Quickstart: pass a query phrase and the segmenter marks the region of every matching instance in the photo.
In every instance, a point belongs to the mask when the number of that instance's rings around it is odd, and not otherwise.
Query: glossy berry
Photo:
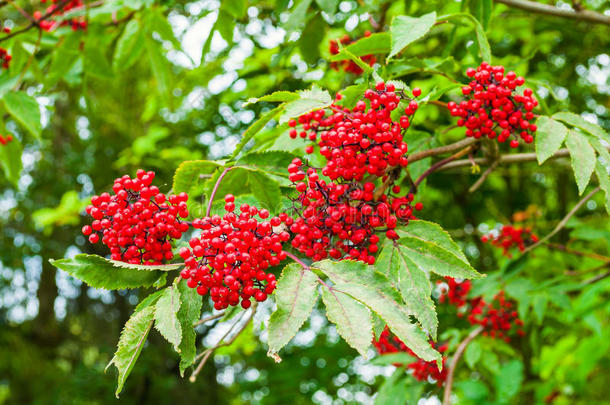
[[[527,143],[532,143],[537,127],[533,123],[534,115],[532,111],[538,104],[531,89],[524,89],[522,95],[517,92],[516,88],[524,84],[524,79],[515,75],[512,71],[505,74],[504,66],[492,66],[484,61],[477,69],[469,68],[465,74],[472,79],[469,84],[462,88],[462,94],[467,98],[458,103],[452,101],[447,104],[452,116],[459,117],[456,125],[466,127],[466,136],[476,138],[487,137],[491,139],[497,138],[498,142],[503,143],[512,138],[509,143],[512,148],[518,147],[520,139]]]
[[[14,140],[13,136],[10,134],[9,134],[5,136],[0,135],[0,146],[3,146],[8,144]]]
[[[67,2],[58,0],[51,0],[51,5],[47,7],[44,12],[36,11],[33,13],[33,17],[37,20],[41,20],[39,24],[40,28],[46,31],[51,31],[60,26],[70,26],[73,30],[86,29],[87,27],[87,22],[85,17],[75,17],[61,20],[63,14],[71,10],[81,9],[87,6],[80,0],[68,0]],[[41,19],[44,13],[55,17],[42,20]],[[41,0],[41,3],[46,3],[48,0]]]
[[[470,302],[471,308],[470,312],[467,318],[472,325],[479,325],[484,327],[483,335],[508,341],[510,341],[509,333],[515,332],[520,336],[524,336],[525,334],[522,328],[523,324],[516,311],[513,303],[505,299],[503,291],[499,291],[490,303],[485,302],[481,297],[474,299]]]
[[[512,257],[510,250],[515,246],[519,251],[523,252],[527,246],[532,244],[538,241],[538,237],[532,232],[530,228],[508,225],[504,225],[499,233],[492,232],[492,233],[482,236],[481,241],[485,243],[490,243],[494,246],[501,248],[504,256]]]
[[[12,56],[8,53],[7,49],[3,48],[0,47],[0,66],[4,69],[8,69],[10,65],[11,59],[12,61]]]
[[[312,168],[307,168],[300,159],[294,159],[288,168],[289,178],[294,184],[298,195],[292,199],[293,205],[292,213],[297,214],[293,218],[284,213],[278,217],[286,225],[293,236],[291,242],[292,247],[316,261],[329,257],[336,259],[350,258],[371,264],[375,263],[375,256],[379,249],[378,244],[381,234],[390,239],[399,239],[395,229],[398,224],[406,224],[413,218],[411,205],[412,195],[395,197],[384,194],[375,200],[375,184],[368,182],[363,184],[354,182],[348,183],[328,182],[319,176],[318,172]],[[400,192],[400,187],[396,186],[390,190]]]
[[[445,282],[439,281],[438,283],[441,288],[441,294],[438,301],[441,303],[447,302],[459,308],[465,306],[468,302],[467,296],[471,288],[471,280],[457,280],[451,277],[445,277]]]
[[[404,93],[396,93],[394,85],[380,82],[375,85],[375,90],[369,89],[364,92],[362,100],[358,101],[352,109],[341,107],[335,104],[324,110],[317,110],[300,116],[297,121],[301,129],[293,128],[288,132],[291,138],[301,137],[317,142],[320,154],[328,161],[320,173],[332,180],[360,181],[366,176],[370,175],[379,177],[384,176],[392,167],[404,167],[409,163],[406,156],[408,148],[403,139],[404,131],[410,126],[410,119],[418,108],[417,102],[411,99],[403,113],[394,121],[391,115],[403,98]],[[307,147],[307,153],[313,153],[313,147]]]
[[[127,175],[115,180],[113,188],[113,195],[105,193],[92,197],[91,204],[86,207],[86,211],[93,219],[92,224],[82,227],[82,232],[94,244],[100,241],[110,248],[111,259],[136,264],[160,264],[173,258],[171,240],[180,238],[189,228],[188,223],[179,220],[188,216],[187,203],[188,197],[185,193],[167,196],[161,194],[156,186],[151,185],[155,175],[153,171],[138,170],[136,178],[131,178]]]
[[[182,248],[179,253],[185,262],[185,268],[181,274],[190,288],[196,288],[200,295],[210,294],[216,309],[222,309],[240,304],[244,308],[250,307],[252,298],[259,302],[265,301],[276,288],[275,274],[265,272],[268,268],[278,265],[286,256],[282,245],[289,240],[290,235],[278,226],[282,223],[278,217],[269,218],[269,212],[243,203],[239,208],[239,213],[235,212],[234,196],[228,194],[225,198],[225,213],[222,217],[218,215],[194,220],[193,227],[201,230],[200,235],[191,239],[188,248]]]

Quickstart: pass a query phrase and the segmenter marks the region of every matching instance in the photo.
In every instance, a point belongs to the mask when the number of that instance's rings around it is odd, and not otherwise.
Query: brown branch
[[[468,344],[483,332],[484,328],[480,326],[475,329],[469,333],[469,334],[459,345],[451,361],[448,371],[447,380],[446,378],[442,405],[450,405],[452,387],[454,376],[455,370],[460,359]]]
[[[207,349],[196,357],[195,362],[201,357],[201,360],[198,365],[189,378],[189,382],[195,382],[198,375],[209,358],[214,351],[219,348],[231,345],[237,338],[247,327],[252,319],[256,311],[258,302],[255,301],[252,306],[249,316],[243,324],[228,341],[224,341],[233,330],[241,321],[245,312],[245,310],[240,317],[219,340],[215,346]]]
[[[475,192],[485,181],[496,167],[499,165],[499,160],[495,160],[486,170],[476,182],[470,187],[468,191],[471,193]]]
[[[591,198],[599,191],[600,191],[600,187],[597,187],[579,201],[572,209],[557,225],[551,232],[534,244],[526,248],[523,252],[524,254],[545,243],[562,229],[567,223],[571,217],[575,215],[578,210]]]
[[[570,248],[564,245],[551,243],[547,243],[546,246],[551,249],[562,251],[566,253],[571,254],[582,257],[587,257],[591,258],[608,263],[610,263],[610,257],[605,256],[601,255],[591,252],[585,252]]]
[[[589,285],[602,280],[606,278],[610,277],[610,272],[606,272],[606,273],[601,274],[585,281],[584,282],[583,284],[585,285]]]
[[[495,0],[495,2],[504,4],[510,7],[514,7],[535,13],[543,14],[558,17],[566,18],[601,24],[610,25],[610,16],[588,10],[576,10],[578,11],[562,9],[551,5],[525,0]]]
[[[538,161],[535,153],[520,153],[518,154],[510,154],[499,156],[499,164],[512,163],[521,163]],[[485,157],[472,159],[473,161],[466,159],[455,161],[448,164],[443,167],[443,170],[467,166],[471,166],[473,162],[479,165],[485,165],[491,163],[489,158]],[[547,159],[549,160],[569,156],[569,151],[566,149],[560,149],[554,154]],[[610,147],[606,148],[610,151]],[[427,150],[422,152],[428,152]]]
[[[475,144],[471,144],[465,148],[446,158],[435,163],[422,174],[413,184],[409,192],[411,193],[415,193],[420,183],[428,176],[432,173],[454,160],[459,158],[471,152],[475,148]]]
[[[478,142],[478,140],[473,138],[466,138],[454,143],[436,148],[413,153],[413,154],[408,156],[408,162],[410,163],[418,161],[427,157],[450,153],[454,152]]]
[[[194,325],[191,326],[195,327],[202,324],[207,322],[213,320],[220,318],[224,316],[226,311],[223,311],[219,313],[218,314],[209,316],[198,321],[192,324]]]

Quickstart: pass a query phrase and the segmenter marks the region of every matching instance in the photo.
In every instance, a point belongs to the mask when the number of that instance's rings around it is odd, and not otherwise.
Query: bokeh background
[[[272,106],[263,102],[244,106],[245,101],[274,91],[305,89],[316,83],[334,93],[358,77],[330,69],[328,43],[346,33],[356,39],[376,25],[388,24],[394,15],[421,15],[434,10],[438,15],[462,11],[475,12],[477,0],[450,1],[294,1],[290,0],[248,1],[108,1],[94,2],[87,31],[45,33],[39,43],[35,28],[11,41],[15,62],[9,71],[0,72],[1,93],[17,85],[38,99],[43,125],[42,141],[33,141],[10,119],[2,124],[24,143],[23,169],[16,185],[0,178],[0,404],[104,404],[108,403],[303,404],[372,403],[373,396],[393,368],[371,365],[340,340],[335,330],[318,311],[285,351],[279,366],[266,356],[265,332],[260,330],[271,307],[258,314],[255,326],[232,346],[217,353],[194,385],[178,376],[178,357],[157,333],[153,332],[119,400],[114,400],[115,371],[103,369],[112,357],[122,326],[145,291],[111,292],[90,288],[51,266],[47,260],[82,253],[106,254],[101,248],[89,245],[79,231],[86,221],[82,211],[90,196],[110,189],[114,178],[141,168],[155,171],[163,192],[170,189],[174,171],[183,160],[219,159],[231,152],[246,127]],[[518,382],[519,395],[504,403],[541,403],[552,394],[554,403],[608,403],[610,370],[608,325],[610,284],[603,281],[577,291],[569,290],[570,277],[564,276],[559,289],[553,284],[535,297],[537,305],[525,306],[528,337],[503,349],[487,344],[479,371],[465,368],[456,389],[465,403],[494,403],[500,385]],[[540,98],[542,112],[571,110],[610,130],[610,26],[532,13],[494,3],[487,31],[495,61],[525,76]],[[466,190],[478,178],[466,168],[433,174],[419,197],[425,204],[424,218],[440,223],[458,239],[475,268],[492,273],[508,262],[479,241],[479,234],[509,221],[519,211],[544,234],[579,198],[567,160],[540,168],[534,163],[499,168],[475,195]],[[402,56],[427,58],[458,79],[466,67],[475,65],[477,48],[473,31],[468,25],[439,24],[433,34],[411,46]],[[594,262],[543,251],[523,262],[510,263],[521,274],[512,294],[540,286],[567,271],[594,267]],[[559,238],[602,254],[608,253],[610,231],[600,198],[591,200]],[[135,52],[134,60],[113,60],[115,46],[127,23],[136,19],[149,28],[140,39],[156,47]],[[440,133],[452,120],[446,112],[432,106],[419,111],[415,126],[441,143],[462,136],[457,132]],[[28,24],[14,6],[0,1],[0,23],[13,28]],[[467,326],[453,314],[440,312],[441,338],[451,339],[456,330]],[[415,69],[400,79],[428,91],[432,86],[430,76]],[[578,3],[588,9],[610,14],[609,1],[585,0]],[[81,43],[99,50],[100,59],[91,64],[74,45]],[[212,342],[219,332],[216,324],[201,329],[202,342]],[[515,357],[524,364],[518,377],[501,366]],[[44,9],[45,3],[14,0],[28,12]],[[574,4],[560,1],[551,4],[570,9]],[[439,389],[428,386],[425,396],[435,395]]]

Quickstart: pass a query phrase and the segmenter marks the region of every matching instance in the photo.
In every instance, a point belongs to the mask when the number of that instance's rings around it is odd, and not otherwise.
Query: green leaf
[[[475,17],[480,22],[484,29],[488,28],[491,15],[493,7],[493,0],[471,0],[469,5],[471,12]]]
[[[332,99],[328,91],[320,89],[317,85],[313,85],[312,89],[299,92],[299,99],[289,102],[285,104],[285,110],[279,120],[280,124],[286,123],[291,118],[298,117],[306,113],[323,108],[327,107],[332,103]]]
[[[286,21],[283,26],[287,33],[287,39],[292,32],[299,30],[306,18],[307,12],[312,0],[302,0],[297,3],[292,10],[289,17]]]
[[[466,19],[470,21],[473,25],[479,46],[481,57],[483,61],[491,62],[492,57],[491,53],[491,49],[487,38],[484,31],[483,27],[479,21],[475,17],[470,14],[466,13],[457,13],[453,14],[445,15],[439,17],[438,20],[445,20]]]
[[[394,283],[398,288],[404,301],[425,330],[429,331],[432,337],[436,336],[438,321],[436,316],[435,307],[431,297],[431,293],[432,287],[427,275],[422,269],[413,263],[404,250],[405,248],[388,239],[384,242],[382,250],[375,264],[376,269],[381,273],[386,274]]]
[[[351,297],[343,293],[330,288],[322,287],[322,299],[326,308],[327,318],[336,325],[339,334],[349,345],[355,349],[365,358],[367,358],[367,351],[371,344],[373,333],[370,314],[369,310],[360,303]]]
[[[282,196],[279,183],[265,174],[264,172],[258,171],[249,171],[248,176],[248,182],[251,191],[258,201],[262,202],[264,208],[268,209],[270,212],[275,213]]]
[[[605,206],[608,213],[610,214],[610,179],[608,169],[602,164],[597,160],[595,166],[595,171],[600,187],[605,193]]]
[[[334,15],[335,12],[339,2],[339,0],[316,0],[316,3],[320,9],[326,13],[330,16]]]
[[[70,259],[49,260],[51,264],[63,271],[95,288],[100,288],[110,290],[117,290],[129,288],[148,287],[154,284],[162,275],[164,271],[175,270],[183,265],[146,266],[144,265],[133,265],[106,259],[100,256],[85,254],[79,254]]]
[[[300,37],[298,43],[299,48],[304,60],[310,65],[316,64],[320,58],[320,44],[323,40],[326,34],[327,24],[322,16],[318,13],[309,20]]]
[[[178,167],[174,175],[173,184],[173,193],[190,192],[194,186],[198,184],[201,175],[208,175],[212,174],[214,170],[221,165],[217,162],[202,160],[195,161],[183,161]]]
[[[116,393],[116,397],[118,398],[126,380],[140,354],[153,323],[155,308],[154,306],[148,306],[133,314],[126,323],[120,337],[117,350],[106,369],[113,363],[118,370],[118,380]]]
[[[476,364],[479,360],[481,358],[482,350],[480,343],[475,340],[471,342],[466,348],[464,354],[464,358],[467,364],[471,369],[475,369]]]
[[[297,264],[290,264],[283,269],[282,274],[278,282],[274,295],[277,306],[277,310],[270,316],[268,327],[268,335],[269,355],[273,357],[277,356],[277,352],[281,349],[293,338],[310,314],[318,298],[318,277],[311,271],[303,268]]]
[[[373,323],[373,329],[374,335],[377,340],[379,339],[381,334],[385,328],[386,327],[386,323],[374,312],[372,312],[371,315]]]
[[[414,264],[426,272],[433,272],[440,275],[461,278],[479,278],[483,276],[472,268],[465,259],[458,248],[454,244],[442,239],[435,241],[432,235],[440,235],[436,229],[428,224],[423,226],[430,233],[422,232],[418,234],[412,233],[407,236],[401,237],[398,243],[404,247],[403,252]],[[414,231],[409,231],[409,226],[400,233],[406,234]]]
[[[243,149],[252,138],[259,132],[273,119],[281,112],[284,111],[286,105],[283,104],[270,111],[266,113],[249,127],[244,133],[241,140],[236,147],[231,156],[231,158],[235,158]],[[265,101],[271,101],[270,99]]]
[[[521,387],[523,380],[523,365],[521,361],[517,360],[512,360],[502,366],[499,373],[495,378],[495,383],[497,398],[500,403],[509,403],[518,393]]]
[[[114,75],[111,66],[107,59],[103,49],[100,48],[98,43],[91,41],[87,41],[84,46],[84,65],[83,70],[85,74],[104,79],[111,79]]]
[[[181,358],[179,367],[181,376],[184,376],[184,370],[194,362],[196,355],[196,346],[197,334],[193,326],[194,323],[199,320],[203,303],[203,299],[197,292],[195,288],[189,288],[185,281],[181,281],[177,283],[177,287],[180,294],[180,308],[177,315],[181,326],[182,336],[178,351]]]
[[[436,22],[436,12],[432,12],[417,18],[406,16],[396,16],[392,21],[390,29],[391,37],[391,51],[389,56],[390,58],[400,52],[411,43],[424,36]]]
[[[326,274],[335,285],[335,289],[350,295],[368,307],[382,318],[388,325],[391,331],[400,339],[418,356],[427,361],[435,360],[440,363],[441,355],[430,346],[427,336],[410,320],[410,314],[401,303],[400,293],[393,288],[391,283],[386,276],[363,263],[347,260],[336,262],[329,260],[314,263],[315,268],[319,269]]]
[[[567,135],[567,128],[561,123],[546,116],[540,116],[536,122],[537,127],[538,127],[535,138],[536,153],[539,164],[541,164],[554,154],[561,147]]]
[[[22,91],[13,91],[5,94],[2,99],[5,107],[8,113],[25,129],[36,138],[40,140],[42,128],[39,105],[35,98]]]
[[[155,327],[167,341],[171,343],[177,352],[182,338],[182,330],[181,325],[178,319],[178,312],[181,306],[180,293],[175,285],[172,285],[163,290],[163,294],[159,298],[155,307]]]
[[[447,231],[446,231],[438,224],[423,220],[410,221],[408,225],[409,226],[397,228],[397,233],[401,236],[417,238],[426,241],[435,243],[459,258],[466,263],[468,263],[468,261],[461,249],[453,240]]]
[[[349,86],[341,91],[342,98],[339,102],[339,104],[347,108],[351,109],[355,107],[356,103],[362,99],[365,91],[368,87],[366,83],[361,84]]]
[[[374,402],[374,405],[404,405],[407,403],[411,404],[413,402],[407,402],[408,390],[408,381],[405,377],[405,372],[401,369],[397,369],[380,387]]]
[[[579,115],[569,112],[559,112],[552,116],[554,119],[559,120],[570,125],[581,129],[586,132],[599,138],[600,139],[608,141],[608,135],[606,131],[599,126],[588,121]]]
[[[595,151],[587,139],[585,135],[574,130],[570,130],[566,139],[566,145],[571,157],[571,162],[580,195],[584,192],[590,180],[590,178],[595,166],[596,158]]]
[[[16,186],[17,186],[22,168],[22,148],[19,140],[14,137],[13,140],[5,145],[0,145],[0,165],[2,168],[7,179]]]
[[[353,54],[348,50],[348,49],[344,48],[339,51],[339,53],[333,56],[333,60],[351,60],[367,74],[376,73],[370,65],[362,60],[361,58]]]
[[[245,106],[253,104],[259,102],[263,101],[268,102],[286,102],[295,100],[300,98],[298,93],[287,91],[277,91],[259,98],[251,98],[243,105]]]
[[[392,39],[390,33],[384,32],[382,33],[374,33],[367,37],[361,38],[343,48],[355,56],[362,56],[372,54],[376,54],[389,53],[391,50]],[[342,60],[342,57],[337,54],[330,57],[330,61],[335,61]]]
[[[383,366],[398,364],[407,364],[413,362],[415,359],[409,354],[405,352],[397,352],[395,353],[384,354],[376,357],[370,361],[370,364],[376,365]]]
[[[170,63],[162,52],[162,44],[147,36],[145,43],[150,62],[151,68],[157,83],[157,87],[159,94],[168,99],[170,96],[170,80],[171,74]]]
[[[247,7],[247,0],[233,0],[229,1],[225,1],[221,2],[220,10],[224,11],[236,19],[241,19],[246,15]]]
[[[61,38],[59,44],[53,53],[53,58],[47,72],[46,73],[45,82],[48,87],[54,86],[58,80],[65,77],[74,65],[80,56],[79,46],[82,37],[80,33],[72,33]]]
[[[134,64],[138,59],[144,48],[145,33],[141,26],[140,22],[136,19],[132,19],[127,24],[117,43],[114,54],[113,65],[114,70],[125,70]]]

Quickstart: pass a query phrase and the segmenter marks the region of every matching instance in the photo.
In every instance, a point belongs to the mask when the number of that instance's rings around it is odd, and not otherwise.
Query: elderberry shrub
[[[518,94],[515,89],[524,84],[525,80],[511,71],[504,75],[505,68],[501,66],[492,66],[484,61],[476,70],[472,68],[467,69],[466,75],[473,80],[462,88],[462,94],[467,98],[459,103],[453,102],[448,102],[448,108],[452,116],[460,117],[457,122],[457,126],[466,126],[466,137],[480,138],[486,136],[490,139],[497,138],[501,144],[513,136],[509,146],[516,148],[519,144],[519,137],[528,144],[533,142],[533,136],[538,128],[531,122],[535,116],[532,111],[538,104],[537,100],[532,96],[532,89],[525,88],[522,95]]]
[[[496,234],[491,233],[487,235],[483,235],[480,240],[484,243],[490,243],[494,246],[501,248],[504,255],[510,258],[512,255],[510,251],[513,247],[517,247],[519,251],[523,252],[528,244],[530,245],[538,241],[538,237],[534,234],[530,228],[508,225],[504,225],[500,233]]]
[[[443,303],[447,302],[459,308],[465,306],[468,302],[467,296],[471,288],[471,280],[458,280],[448,276],[445,277],[446,283],[439,281],[438,283],[441,288],[441,294],[439,297],[439,302]]]
[[[392,167],[407,167],[407,145],[403,140],[403,133],[410,125],[410,119],[418,108],[417,102],[413,99],[409,98],[402,92],[396,93],[394,84],[378,82],[375,90],[367,89],[364,93],[364,100],[358,101],[353,109],[343,108],[333,103],[328,109],[317,110],[303,115],[296,120],[289,120],[289,136],[294,139],[298,136],[317,142],[320,154],[326,158],[327,162],[321,173],[333,180],[341,179],[361,181],[365,175],[382,176]],[[391,114],[398,106],[401,99],[411,100],[397,122],[392,120]],[[414,96],[421,94],[421,90],[413,89]],[[315,149],[311,146],[306,151],[311,154]],[[296,129],[298,123],[302,129],[300,133]]]
[[[280,227],[282,222],[278,216],[270,218],[267,210],[243,204],[239,208],[240,214],[235,213],[234,196],[228,194],[225,198],[225,213],[222,217],[218,215],[194,220],[193,227],[201,230],[200,236],[190,239],[189,244],[190,248],[181,248],[179,254],[185,261],[186,268],[181,272],[182,278],[186,279],[189,287],[196,288],[200,296],[209,293],[215,308],[219,310],[239,304],[244,308],[250,308],[252,296],[258,302],[264,301],[276,288],[275,274],[265,272],[269,267],[276,266],[287,257],[281,245],[290,239],[290,235]],[[264,221],[259,222],[257,216]]]
[[[187,204],[188,196],[184,193],[166,196],[159,191],[158,187],[151,185],[156,173],[150,171],[138,170],[136,178],[131,178],[127,175],[115,180],[113,188],[114,195],[107,193],[92,197],[91,204],[86,207],[86,211],[93,219],[92,223],[83,227],[82,232],[93,245],[100,241],[110,248],[111,259],[128,263],[156,265],[173,259],[171,240],[180,238],[189,228],[188,223],[179,220],[188,216]]]
[[[387,325],[380,335],[379,340],[374,340],[373,343],[379,353],[382,354],[404,352],[414,357],[416,361],[406,364],[394,364],[398,367],[405,367],[410,370],[414,378],[420,381],[425,381],[435,383],[441,387],[447,377],[447,368],[445,367],[446,357],[443,357],[443,364],[442,371],[439,370],[435,361],[426,361],[419,358],[397,337],[391,333]],[[430,341],[431,346],[441,353],[445,353],[449,347],[445,344],[438,344]]]
[[[346,72],[358,75],[363,74],[363,69],[351,60],[344,60],[340,61],[334,61],[330,63],[330,67],[334,70],[338,71],[342,68]],[[340,51],[339,44],[346,46],[354,42],[346,33],[338,40],[331,40],[329,44],[329,51],[331,55],[337,55]],[[361,59],[370,66],[374,65],[376,61],[376,57],[371,54],[361,56]],[[369,37],[372,33],[368,30],[364,32],[364,37]]]
[[[399,238],[394,228],[400,223],[406,224],[413,216],[413,210],[410,204],[413,198],[411,194],[404,197],[389,197],[385,193],[375,199],[375,184],[368,182],[363,184],[356,182],[339,183],[322,179],[314,168],[307,167],[296,157],[288,167],[289,178],[295,185],[298,196],[292,200],[295,219],[285,216],[281,217],[294,236],[291,243],[295,249],[316,261],[329,257],[336,259],[348,258],[374,264],[380,238],[376,233],[384,233],[387,238],[395,240]],[[387,191],[396,193],[400,192],[400,186],[395,186]]]

